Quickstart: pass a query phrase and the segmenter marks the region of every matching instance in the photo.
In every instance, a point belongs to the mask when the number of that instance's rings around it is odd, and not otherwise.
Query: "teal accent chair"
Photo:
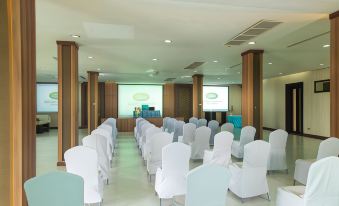
[[[32,178],[28,180],[24,183],[24,187],[29,206],[84,206],[84,181],[80,176],[64,172],[58,172],[52,172],[36,177]]]

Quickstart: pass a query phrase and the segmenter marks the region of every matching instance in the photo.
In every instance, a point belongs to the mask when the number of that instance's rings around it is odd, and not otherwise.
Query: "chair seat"
[[[299,182],[305,185],[306,185],[307,181],[308,172],[310,167],[316,160],[314,159],[302,160],[304,159],[298,159],[297,161],[296,159],[295,166],[294,179]]]
[[[277,197],[276,206],[303,206],[304,204],[303,198],[305,191],[305,186],[287,186],[289,187],[278,188]]]
[[[232,155],[236,157],[237,158],[243,158],[243,153],[241,152],[240,143],[239,141],[233,141],[232,145],[231,150]]]

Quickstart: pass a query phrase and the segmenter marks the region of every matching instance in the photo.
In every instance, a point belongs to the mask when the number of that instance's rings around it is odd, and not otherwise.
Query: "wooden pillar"
[[[263,125],[263,106],[262,108],[263,100],[263,73],[262,69],[263,65],[263,50],[249,50],[241,54],[242,56],[242,127],[250,125],[256,128],[256,139],[263,139],[263,131],[262,129]]]
[[[0,131],[0,205],[17,206],[27,205],[23,185],[26,180],[34,176],[36,171],[36,135],[35,131],[36,117],[36,49],[35,20],[35,1],[15,0],[5,0],[0,2],[0,88],[0,114],[1,118]]]
[[[193,116],[197,118],[202,118],[204,117],[203,112],[203,75],[199,74],[197,74],[192,76],[193,80]]]
[[[81,128],[87,128],[88,126],[88,122],[87,117],[88,119],[87,110],[87,82],[83,82],[82,84],[81,82]]]
[[[61,166],[65,165],[64,160],[64,152],[73,147],[78,145],[78,46],[75,42],[69,41],[57,41],[58,55],[58,161],[57,165]]]
[[[107,118],[111,117],[116,118],[118,117],[118,87],[116,83],[114,82],[105,82],[105,117]]]
[[[165,83],[163,87],[163,116],[166,117],[174,117],[175,115],[175,85],[172,83]]]
[[[330,42],[331,47],[330,56],[330,112],[330,126],[331,130],[330,132],[331,136],[339,138],[339,11],[335,12],[330,15],[331,33],[330,37],[331,43]]]
[[[88,100],[87,107],[88,105],[88,134],[90,134],[93,130],[97,128],[98,124],[98,79],[99,73],[97,72],[88,71],[88,89],[87,87],[88,96],[87,94]]]

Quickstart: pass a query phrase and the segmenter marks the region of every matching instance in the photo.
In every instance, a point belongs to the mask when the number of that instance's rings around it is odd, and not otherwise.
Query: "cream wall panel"
[[[235,115],[241,115],[241,101],[242,89],[241,85],[229,85],[229,109],[231,109],[233,105],[233,109],[232,114]]]

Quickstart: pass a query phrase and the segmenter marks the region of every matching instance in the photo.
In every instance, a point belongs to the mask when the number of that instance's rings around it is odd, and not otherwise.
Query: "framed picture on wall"
[[[315,81],[314,84],[314,93],[330,92],[330,80],[328,79],[324,80]]]

